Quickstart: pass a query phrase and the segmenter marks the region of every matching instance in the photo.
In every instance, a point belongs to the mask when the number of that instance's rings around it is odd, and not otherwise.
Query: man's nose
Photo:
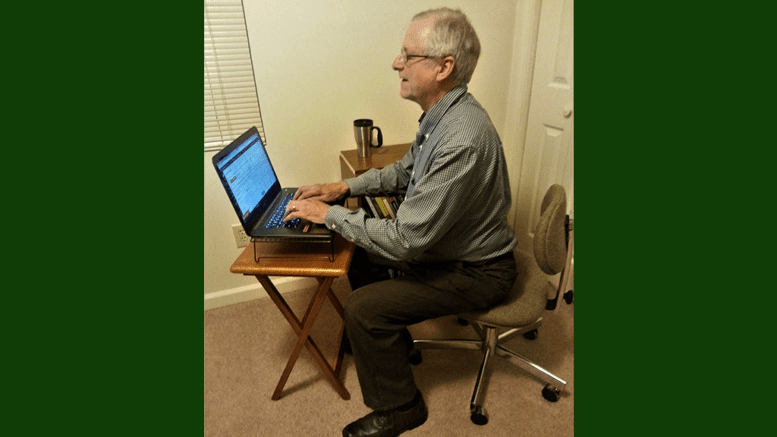
[[[399,71],[402,67],[401,55],[401,53],[394,58],[394,59],[392,63],[392,69]]]

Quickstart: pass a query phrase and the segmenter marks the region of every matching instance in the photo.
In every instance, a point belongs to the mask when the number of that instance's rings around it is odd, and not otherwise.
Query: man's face
[[[436,79],[439,68],[438,64],[425,58],[411,57],[415,55],[424,55],[423,48],[429,36],[434,19],[421,19],[410,23],[405,33],[402,49],[408,56],[407,63],[403,60],[402,55],[397,55],[392,64],[392,68],[397,71],[401,80],[400,95],[404,98],[419,103],[424,111],[430,108],[429,101],[435,98],[438,91],[438,84]]]

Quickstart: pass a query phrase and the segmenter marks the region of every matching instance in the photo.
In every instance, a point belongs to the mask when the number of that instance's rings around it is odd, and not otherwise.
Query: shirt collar
[[[455,87],[445,95],[427,112],[423,113],[419,119],[419,135],[423,135],[433,130],[439,121],[451,106],[455,103],[466,93],[468,89],[466,83]]]

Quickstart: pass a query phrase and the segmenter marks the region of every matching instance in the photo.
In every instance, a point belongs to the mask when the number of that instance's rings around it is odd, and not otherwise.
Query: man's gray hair
[[[455,60],[455,65],[450,79],[458,85],[467,84],[470,80],[477,64],[480,52],[480,42],[474,29],[465,15],[461,11],[448,8],[440,8],[425,11],[415,15],[412,21],[431,17],[435,18],[435,23],[429,37],[427,45],[424,49],[424,54],[431,57],[440,58],[451,55]]]

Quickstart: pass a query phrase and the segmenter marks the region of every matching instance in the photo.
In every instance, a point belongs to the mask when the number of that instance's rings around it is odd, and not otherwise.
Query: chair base
[[[490,357],[497,355],[509,361],[542,381],[546,383],[542,391],[543,398],[552,402],[558,401],[561,393],[565,388],[566,382],[527,358],[520,355],[500,345],[516,335],[538,329],[543,319],[539,320],[531,325],[515,329],[511,329],[497,336],[498,327],[482,324],[473,320],[472,326],[481,338],[480,340],[464,339],[436,340],[414,340],[414,347],[419,350],[430,349],[449,349],[482,350],[483,358],[477,377],[470,404],[471,418],[472,422],[478,425],[485,425],[488,421],[488,415],[483,405],[483,381],[488,370]],[[414,355],[411,359],[412,364],[418,364],[421,360],[420,355]]]

